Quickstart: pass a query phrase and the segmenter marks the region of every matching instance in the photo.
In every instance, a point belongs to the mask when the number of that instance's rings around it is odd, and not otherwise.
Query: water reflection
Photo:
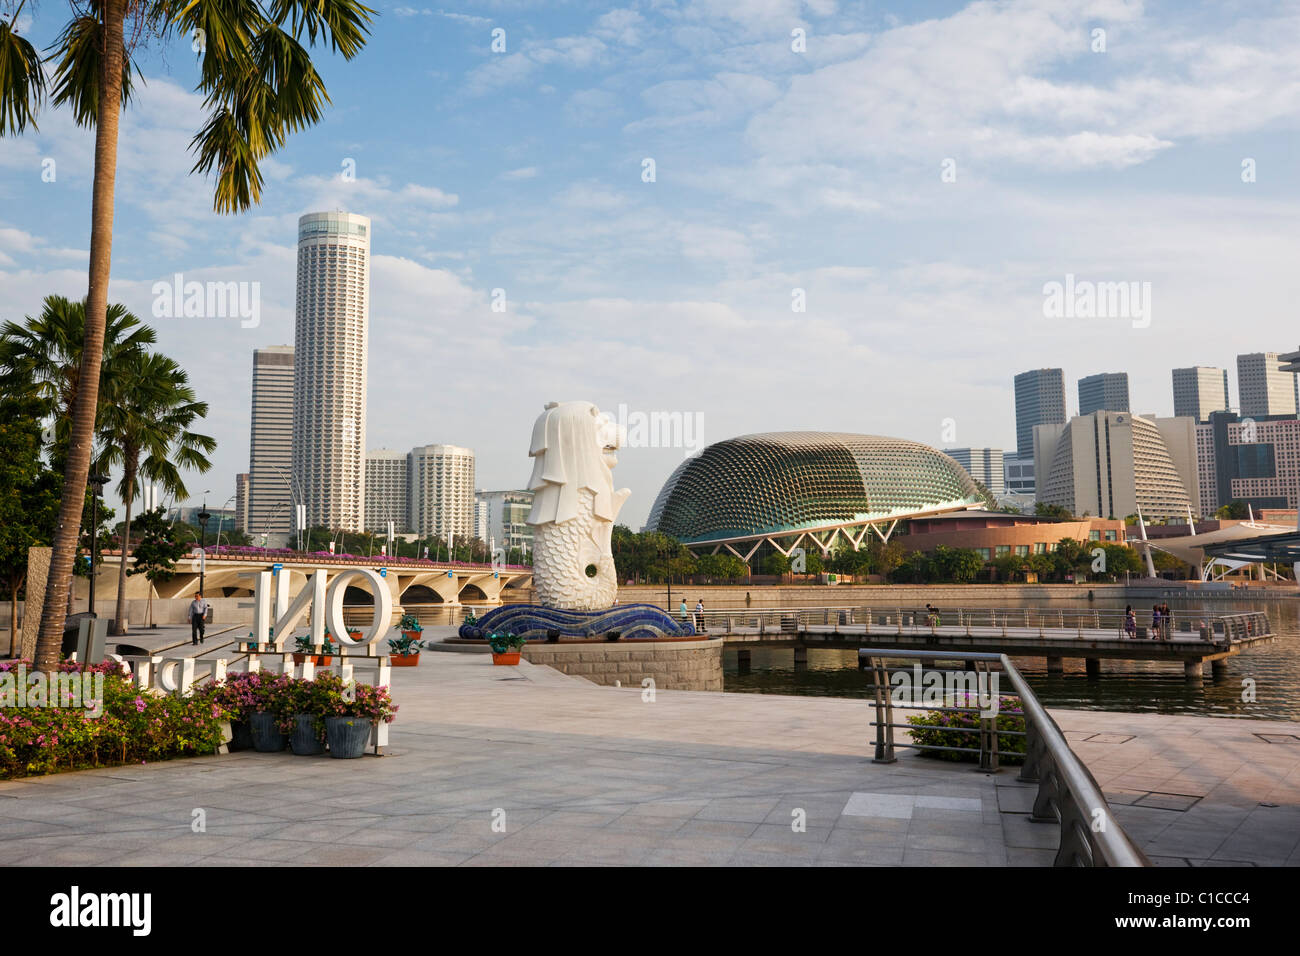
[[[1201,602],[1169,600],[1177,619],[1205,614],[1265,611],[1278,641],[1248,650],[1228,660],[1226,674],[1213,680],[1207,664],[1203,685],[1185,682],[1181,664],[1102,660],[1100,677],[1088,679],[1083,659],[1066,659],[1064,674],[1047,675],[1044,658],[1013,659],[1045,705],[1065,708],[1296,720],[1300,718],[1300,600],[1282,601],[1216,601],[1207,609]],[[870,676],[858,673],[856,651],[809,648],[806,665],[795,666],[791,649],[753,648],[748,673],[739,672],[736,650],[723,652],[724,683],[726,691],[840,697],[871,697]],[[1093,602],[1024,602],[1033,607],[1123,609],[1126,602],[1100,599]],[[1149,619],[1151,601],[1133,602],[1141,621],[1144,610]],[[1252,680],[1255,699],[1251,703],[1241,699]],[[943,607],[975,606],[967,602],[945,601]]]

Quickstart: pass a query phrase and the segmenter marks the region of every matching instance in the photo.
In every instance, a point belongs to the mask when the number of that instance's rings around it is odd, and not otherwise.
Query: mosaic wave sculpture
[[[529,640],[546,640],[548,631],[558,631],[561,637],[598,638],[617,631],[623,639],[652,639],[695,635],[692,623],[677,620],[657,606],[645,604],[618,605],[603,611],[583,611],[518,604],[498,607],[487,612],[475,622],[463,624],[459,630],[459,637],[466,639],[486,639],[490,633],[511,633]]]

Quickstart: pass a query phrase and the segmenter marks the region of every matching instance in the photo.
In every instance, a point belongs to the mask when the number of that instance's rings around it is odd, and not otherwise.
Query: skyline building
[[[1080,378],[1077,383],[1079,407],[1079,415],[1086,416],[1100,410],[1123,412],[1131,411],[1128,376],[1126,372],[1100,373]]]
[[[1078,416],[1063,424],[1035,427],[1036,462],[1040,462],[1037,501],[1063,507],[1073,515],[1120,519],[1139,512],[1146,518],[1185,518],[1189,507],[1200,498],[1195,423],[1190,417],[1148,418],[1129,413],[1100,410],[1088,416]]]
[[[236,477],[235,516],[235,529],[244,533],[248,525],[248,473],[238,473]]]
[[[1235,500],[1245,501],[1257,514],[1264,509],[1293,509],[1300,505],[1300,419],[1293,415],[1270,416],[1243,421],[1243,416],[1229,411],[1216,411],[1210,415],[1208,422],[1196,425],[1201,514],[1209,518],[1221,507]]]
[[[1219,367],[1196,366],[1172,369],[1174,417],[1192,417],[1198,424],[1208,421],[1210,414],[1216,411],[1225,411],[1230,408],[1228,374],[1227,370]]]
[[[948,455],[960,464],[974,480],[985,487],[994,497],[1003,495],[1006,491],[1006,480],[1003,449],[994,448],[967,448],[942,449]]]
[[[291,490],[293,466],[295,383],[295,350],[293,346],[272,346],[254,350],[253,357],[249,468],[245,503],[246,532],[250,535],[285,535],[293,530],[293,510],[294,496]]]
[[[294,381],[293,476],[306,511],[306,525],[361,532],[365,521],[365,484],[366,394],[369,294],[370,219],[343,211],[303,214],[298,226]]]
[[[408,475],[408,529],[421,537],[432,535],[445,540],[449,532],[455,537],[467,542],[475,536],[475,455],[472,449],[446,444],[432,444],[413,448],[407,457]]]
[[[1017,442],[1016,455],[1021,461],[1032,460],[1034,453],[1034,426],[1042,424],[1064,424],[1066,420],[1066,403],[1063,370],[1059,368],[1041,368],[1017,374],[1014,379]]]
[[[1242,418],[1258,418],[1277,415],[1296,415],[1300,407],[1300,375],[1282,369],[1282,358],[1279,352],[1257,352],[1237,355],[1237,379],[1239,399],[1239,411]]]
[[[480,489],[476,494],[476,506],[481,504],[485,508],[486,531],[482,538],[486,543],[507,551],[516,548],[532,550],[534,536],[532,528],[527,522],[535,493],[525,490],[488,491]]]
[[[365,530],[375,532],[386,532],[390,520],[394,522],[395,532],[409,531],[408,494],[408,454],[388,449],[379,449],[367,452],[365,460],[366,475]]]

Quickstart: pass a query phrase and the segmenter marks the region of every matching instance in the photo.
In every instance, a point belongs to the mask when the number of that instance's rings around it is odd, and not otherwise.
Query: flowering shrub
[[[84,709],[62,707],[0,707],[0,778],[6,779],[57,772],[214,753],[222,742],[223,711],[208,700],[141,694],[114,663],[82,667],[74,662],[63,662],[58,670],[68,673],[104,673],[103,715],[91,718]],[[10,670],[29,661],[7,661],[0,665],[0,670]]]
[[[194,696],[208,701],[229,720],[247,721],[252,712],[268,712],[274,714],[279,728],[286,733],[292,732],[298,714],[311,714],[317,717],[317,733],[323,733],[324,717],[335,716],[357,717],[372,721],[392,722],[399,707],[392,702],[388,687],[354,683],[349,687],[338,675],[328,671],[316,674],[313,680],[259,672],[230,672],[223,682],[210,682],[196,691]]]
[[[931,711],[925,714],[908,716],[907,721],[912,727],[910,735],[914,743],[931,746],[979,748],[979,734],[959,731],[951,728],[969,728],[979,730],[980,714],[973,712]],[[1025,722],[1020,699],[1013,697],[1005,697],[1000,700],[995,722],[998,732],[997,744],[1000,762],[1010,764],[1022,764],[1026,750],[1026,737],[1007,734],[1006,731],[1025,732]],[[920,755],[947,760],[976,762],[979,754],[940,750],[922,750]],[[953,705],[963,707],[979,707],[978,700],[972,695],[963,700],[960,695]]]

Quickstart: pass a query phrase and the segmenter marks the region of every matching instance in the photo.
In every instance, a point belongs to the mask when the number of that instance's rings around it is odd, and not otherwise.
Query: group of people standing
[[[1151,629],[1148,636],[1152,639],[1161,640],[1170,640],[1172,635],[1173,613],[1168,603],[1153,605]],[[1136,612],[1130,604],[1126,609],[1124,629],[1129,638],[1137,638],[1137,623]]]
[[[695,607],[692,623],[697,633],[704,633],[707,629],[704,619],[704,607],[701,599],[697,599],[697,603]],[[679,612],[682,622],[685,623],[692,617],[688,613],[686,600],[683,598],[680,604]]]

